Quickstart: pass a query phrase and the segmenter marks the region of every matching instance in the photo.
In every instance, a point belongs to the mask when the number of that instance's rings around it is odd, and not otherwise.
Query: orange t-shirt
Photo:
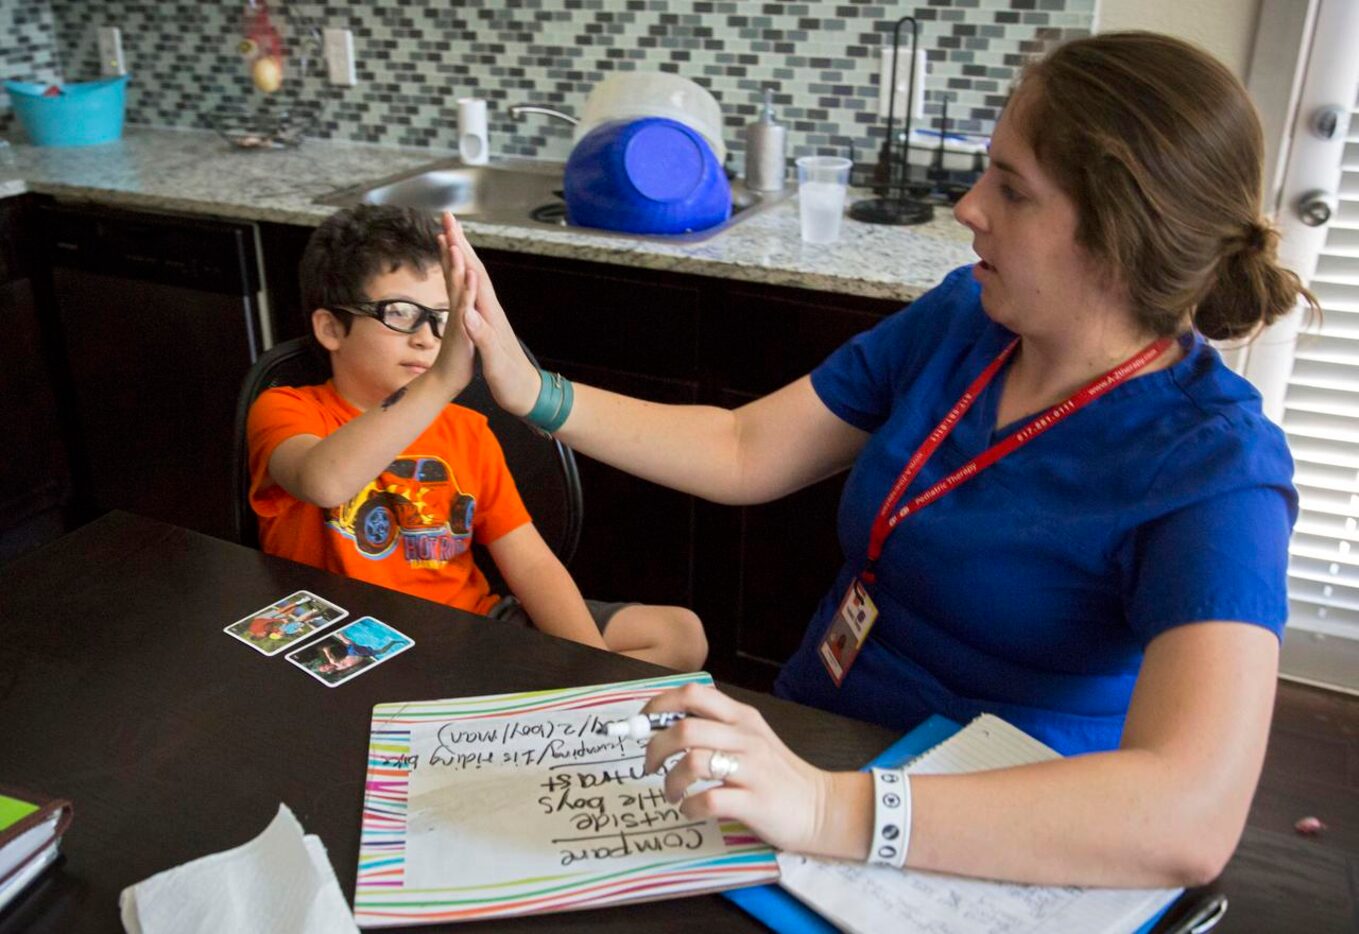
[[[309,434],[324,438],[360,414],[327,383],[319,386],[269,389],[251,407],[248,425],[251,506],[259,517],[261,547],[269,553],[477,613],[485,613],[497,600],[469,552],[474,538],[484,545],[531,521],[504,460],[503,454],[483,415],[450,403],[412,444],[347,504],[326,510],[293,497],[268,476],[268,464],[278,444],[299,434]],[[472,499],[470,528],[467,497]]]

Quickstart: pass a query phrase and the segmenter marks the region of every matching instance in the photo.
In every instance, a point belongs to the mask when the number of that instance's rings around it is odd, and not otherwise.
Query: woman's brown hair
[[[1017,92],[1019,125],[1040,161],[1078,206],[1077,240],[1126,291],[1142,325],[1165,336],[1182,330],[1188,316],[1202,334],[1215,340],[1248,336],[1292,310],[1301,294],[1315,309],[1316,301],[1294,273],[1277,264],[1277,233],[1262,213],[1262,132],[1258,116],[1241,82],[1211,55],[1186,42],[1150,32],[1117,32],[1069,41],[1024,69]]]

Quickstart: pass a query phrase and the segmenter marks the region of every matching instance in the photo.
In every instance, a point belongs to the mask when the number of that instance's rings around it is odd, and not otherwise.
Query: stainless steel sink
[[[347,188],[315,199],[317,203],[340,206],[359,204],[391,204],[451,212],[469,220],[541,229],[576,229],[596,235],[667,242],[699,242],[712,237],[786,197],[789,191],[774,193],[753,192],[738,181],[732,182],[733,212],[729,220],[711,229],[674,235],[641,235],[587,227],[572,228],[567,224],[562,196],[564,164],[526,160],[509,160],[473,167],[451,159],[377,181]]]

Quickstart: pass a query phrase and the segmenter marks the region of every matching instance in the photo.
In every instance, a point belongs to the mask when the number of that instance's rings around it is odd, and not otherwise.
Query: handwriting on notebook
[[[698,850],[721,832],[708,822],[690,820],[666,800],[656,778],[644,775],[644,745],[636,739],[599,737],[594,728],[600,721],[595,713],[571,713],[508,722],[472,729],[458,723],[443,723],[434,729],[423,767],[426,772],[493,769],[502,781],[508,774],[532,772],[532,784],[523,783],[524,790],[535,792],[536,812],[543,817],[542,834],[556,847],[560,865],[567,866],[584,861],[614,861],[634,856]],[[413,753],[385,761],[405,764],[413,772],[421,768],[421,754]],[[467,820],[466,812],[438,808],[430,812],[442,820]],[[412,780],[416,808],[429,807],[422,790],[426,782]],[[429,729],[420,729],[413,742],[420,745]],[[435,795],[445,783],[434,781]]]
[[[449,842],[474,843],[484,855],[511,845],[519,851],[518,860],[567,867],[580,863],[630,863],[673,852],[720,854],[724,846],[716,822],[691,820],[664,799],[659,776],[644,775],[645,743],[626,737],[605,738],[594,734],[599,717],[592,711],[565,711],[548,714],[530,713],[482,729],[468,729],[455,722],[417,724],[410,737],[416,765],[410,776],[408,841],[411,852],[447,852]]]

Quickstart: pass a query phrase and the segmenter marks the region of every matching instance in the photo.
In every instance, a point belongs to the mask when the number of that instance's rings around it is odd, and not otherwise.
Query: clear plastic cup
[[[818,244],[832,243],[838,239],[842,221],[850,171],[853,163],[847,158],[827,156],[809,156],[796,159],[799,188],[801,235],[803,242]]]

